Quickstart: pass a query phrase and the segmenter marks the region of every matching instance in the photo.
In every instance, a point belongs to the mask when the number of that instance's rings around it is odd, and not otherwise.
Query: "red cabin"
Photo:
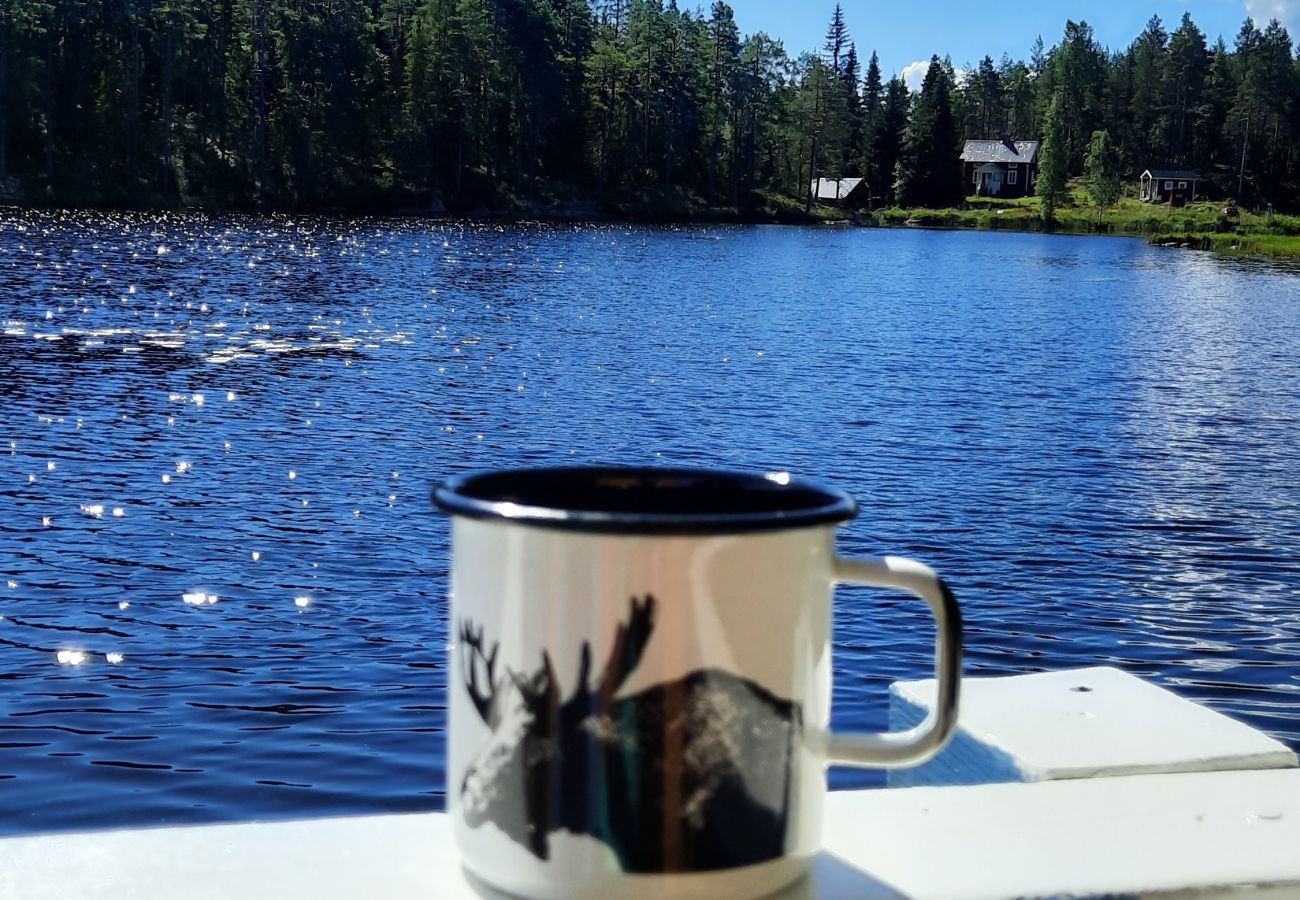
[[[1003,140],[967,140],[961,154],[964,176],[968,194],[1004,198],[1017,198],[1033,195],[1038,173],[1038,158],[1040,142]]]

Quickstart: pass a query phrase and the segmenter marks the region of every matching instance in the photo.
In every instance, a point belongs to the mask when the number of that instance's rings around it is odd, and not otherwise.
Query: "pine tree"
[[[977,139],[993,139],[1002,135],[1006,127],[1004,103],[1004,88],[1001,77],[990,56],[986,55],[968,76],[963,93],[965,101],[965,137]]]
[[[1044,50],[1044,43],[1041,35],[1037,35],[1031,47],[1029,68],[1032,74],[1036,77],[1042,75],[1046,68],[1047,60],[1047,56]]]
[[[1158,16],[1152,16],[1143,32],[1128,50],[1131,85],[1128,143],[1137,164],[1141,167],[1168,162],[1164,86],[1167,63],[1167,47],[1168,37]]]
[[[818,85],[815,92],[820,99],[820,114],[816,171],[825,177],[842,178],[851,163],[852,127],[852,105],[856,97],[856,84],[850,86],[846,77],[846,67],[852,46],[841,7],[837,4],[828,28],[825,46],[826,65],[817,71],[818,77],[825,76],[825,82]],[[853,50],[853,62],[856,67],[856,51]]]
[[[1029,67],[1024,62],[1012,62],[1008,60],[1000,68],[999,74],[1005,88],[1004,101],[1006,105],[1007,134],[1017,139],[1030,139],[1039,133],[1039,121],[1036,110],[1035,87],[1035,79]]]
[[[7,0],[0,9],[0,191],[9,175],[8,150],[10,145],[9,108],[11,104],[21,110],[31,108],[31,95],[36,92],[28,79],[11,78],[11,70],[21,74],[27,67],[31,46],[44,29],[44,23],[52,12],[48,4],[39,0]]]
[[[1292,133],[1293,116],[1296,110],[1296,98],[1300,91],[1300,84],[1297,80],[1293,46],[1288,32],[1277,19],[1272,19],[1263,30],[1255,60],[1263,117],[1261,124],[1261,150],[1256,171],[1262,183],[1272,184],[1286,178],[1295,155],[1288,149],[1295,141],[1287,139]]]
[[[1263,36],[1248,17],[1243,23],[1235,40],[1235,52],[1234,56],[1237,89],[1230,115],[1230,127],[1234,133],[1234,150],[1238,157],[1236,195],[1237,202],[1243,202],[1247,196],[1248,166],[1253,168],[1255,162],[1250,156],[1254,136],[1262,132],[1262,123],[1265,117],[1263,81],[1259,59]]]
[[[723,163],[723,148],[730,129],[730,110],[733,103],[733,87],[740,64],[740,37],[732,9],[720,0],[715,0],[709,23],[711,50],[711,61],[709,74],[711,117],[711,157],[714,165],[710,167],[710,195],[718,197],[719,170]]]
[[[1184,165],[1191,164],[1197,155],[1193,139],[1196,128],[1197,111],[1201,105],[1210,61],[1204,35],[1185,12],[1179,26],[1170,39],[1164,94],[1164,105],[1168,119],[1167,138],[1170,161]]]
[[[1204,34],[1186,14],[1170,35],[1155,17],[1122,53],[1103,52],[1086,22],[1067,22],[1059,44],[1048,51],[1039,37],[1023,59],[980,57],[958,89],[950,59],[934,59],[928,87],[913,98],[899,79],[884,83],[874,53],[863,78],[842,5],[832,14],[823,50],[792,61],[779,42],[760,34],[743,40],[729,5],[719,0],[700,13],[673,0],[68,0],[0,0],[0,175],[6,191],[66,204],[306,207],[433,204],[468,210],[491,205],[498,192],[524,198],[550,192],[548,185],[613,203],[766,204],[765,191],[806,199],[812,177],[862,174],[874,199],[932,203],[960,200],[955,158],[961,137],[1045,137],[1065,176],[1095,168],[1089,148],[1098,131],[1133,169],[1165,162],[1196,167],[1224,193],[1300,209],[1300,66],[1291,37],[1281,24],[1246,21],[1233,44],[1207,48]],[[891,199],[896,174],[906,196]]]
[[[1225,132],[1232,103],[1236,93],[1236,85],[1231,56],[1222,38],[1218,39],[1211,55],[1201,100],[1195,111],[1195,158],[1198,165],[1209,169],[1229,165],[1231,161],[1231,144]]]
[[[1095,40],[1092,28],[1085,22],[1067,21],[1061,44],[1054,49],[1042,76],[1035,81],[1045,126],[1048,105],[1059,98],[1060,104],[1060,125],[1063,130],[1061,144],[1067,173],[1080,170],[1088,139],[1102,119],[1101,99],[1106,81],[1107,57]]]

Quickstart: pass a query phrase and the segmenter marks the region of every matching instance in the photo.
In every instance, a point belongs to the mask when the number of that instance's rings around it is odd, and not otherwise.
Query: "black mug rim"
[[[452,515],[483,520],[497,520],[559,530],[619,534],[731,534],[792,529],[850,521],[857,513],[857,505],[845,492],[782,472],[759,473],[703,468],[609,466],[507,468],[468,472],[449,477],[433,490],[433,505]],[[675,498],[668,491],[680,491]]]

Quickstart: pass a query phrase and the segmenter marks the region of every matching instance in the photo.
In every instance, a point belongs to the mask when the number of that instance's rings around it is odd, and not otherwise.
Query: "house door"
[[[980,193],[987,196],[995,196],[1000,193],[1002,185],[1002,173],[999,171],[982,171],[979,174],[979,183]]]

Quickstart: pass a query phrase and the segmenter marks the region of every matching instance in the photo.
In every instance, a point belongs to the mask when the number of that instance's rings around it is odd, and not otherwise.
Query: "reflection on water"
[[[969,614],[969,671],[996,674],[1097,663],[1119,664],[1300,745],[1300,540],[1299,284],[1293,271],[1112,240],[1027,235],[764,228],[520,227],[410,221],[7,214],[0,225],[0,763],[10,830],[419,809],[441,805],[444,707],[446,524],[429,511],[429,486],[450,472],[486,466],[600,461],[791,469],[845,486],[864,510],[841,534],[843,551],[917,554],[950,575]],[[836,619],[837,725],[883,728],[889,680],[925,675],[930,652],[925,610],[855,589],[842,591]],[[872,773],[834,772],[835,785],[879,783]]]

